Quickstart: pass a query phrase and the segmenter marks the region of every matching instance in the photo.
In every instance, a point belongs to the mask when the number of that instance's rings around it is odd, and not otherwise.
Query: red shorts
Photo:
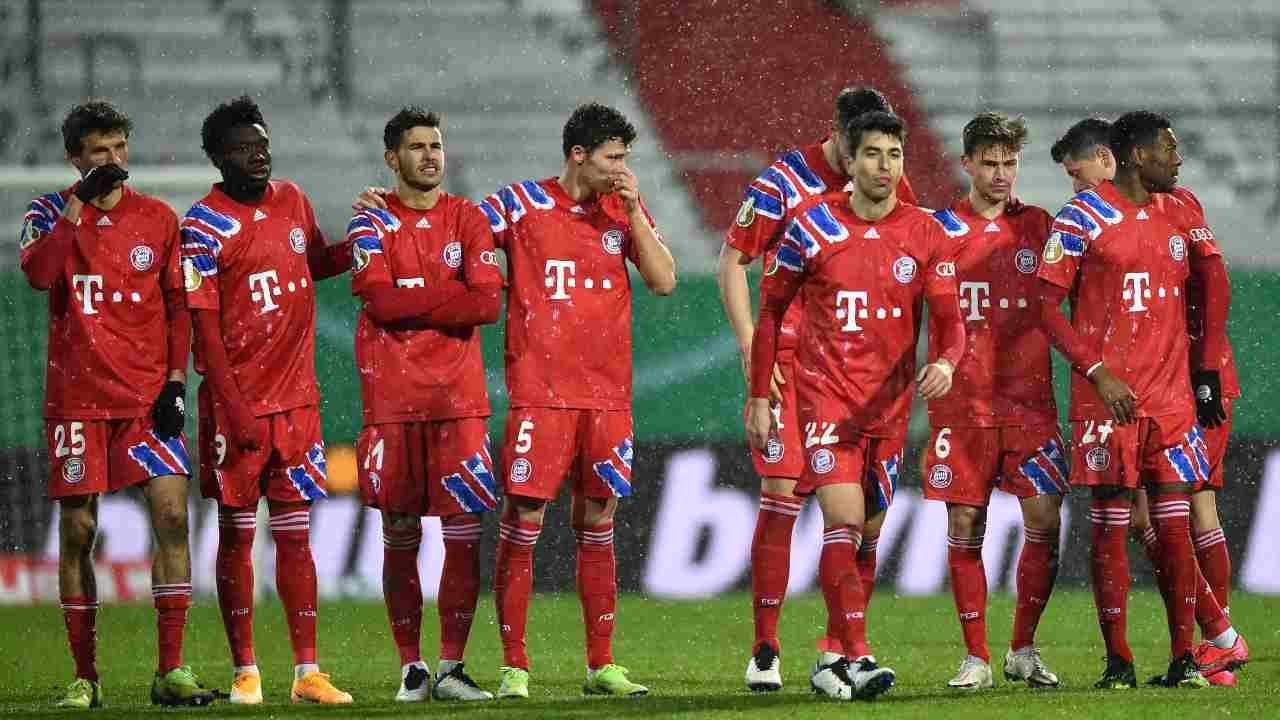
[[[1208,476],[1209,463],[1203,431],[1196,424],[1194,414],[1189,410],[1186,414],[1139,418],[1136,423],[1116,427],[1111,419],[1073,421],[1073,443],[1071,467],[1071,484],[1082,486],[1112,486],[1133,489],[1149,484],[1197,484]]]
[[[249,451],[241,451],[222,429],[227,421],[219,411],[207,412],[214,405],[207,384],[201,384],[199,396],[199,433],[201,468],[201,489],[203,497],[217,500],[223,505],[236,508],[255,507],[261,497],[280,502],[307,502],[326,497],[326,461],[318,407],[313,404],[255,418],[265,437],[262,447]]]
[[[795,480],[801,476],[804,466],[803,448],[796,408],[796,390],[792,363],[782,363],[780,367],[786,383],[780,387],[783,399],[781,405],[773,407],[777,430],[770,436],[766,450],[750,449],[754,468],[761,477],[775,477]],[[744,405],[744,419],[749,409]]]
[[[159,476],[191,474],[185,439],[181,436],[163,442],[151,430],[151,418],[127,418],[111,420],[46,420],[46,432],[51,461],[47,495],[52,499],[110,492],[142,483]]]
[[[988,506],[993,488],[999,487],[1002,491],[1020,498],[1051,494],[1063,495],[1069,492],[1069,471],[1063,444],[1056,425],[1043,426],[969,427],[944,427],[933,431],[923,467],[924,495],[926,499],[979,507]]]
[[[1228,417],[1216,428],[1202,428],[1204,442],[1208,446],[1206,451],[1209,470],[1207,474],[1207,479],[1197,484],[1195,490],[1211,489],[1218,490],[1223,489],[1225,472],[1223,467],[1223,463],[1232,426],[1233,416],[1232,398],[1227,397],[1222,401]]]
[[[359,481],[365,504],[375,508],[421,516],[426,515],[442,517],[493,510],[497,504],[497,491],[488,444],[486,417],[472,417],[446,420],[379,424],[365,427],[356,440]]]
[[[866,498],[866,516],[870,517],[891,506],[896,487],[905,438],[875,438],[862,436],[855,440],[822,445],[820,440],[805,448],[806,464],[795,491],[798,496],[812,495],[819,487],[841,484],[861,484]]]
[[[504,480],[504,491],[510,495],[550,500],[556,498],[563,479],[571,475],[574,494],[593,498],[626,497],[632,494],[631,471],[633,458],[632,419],[629,411],[616,411],[527,407],[511,409],[508,415],[503,455],[508,471]]]

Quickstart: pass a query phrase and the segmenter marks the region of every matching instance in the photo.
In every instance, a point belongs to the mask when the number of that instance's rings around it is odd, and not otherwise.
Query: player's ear
[[[384,150],[384,159],[386,166],[398,174],[399,170],[398,165],[398,156],[393,150]]]

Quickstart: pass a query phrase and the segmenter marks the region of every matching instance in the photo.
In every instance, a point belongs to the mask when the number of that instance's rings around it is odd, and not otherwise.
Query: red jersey
[[[489,416],[490,410],[478,326],[460,330],[400,329],[377,324],[364,309],[358,315],[355,345],[356,359],[361,380],[364,424],[422,421]],[[471,201],[442,192],[432,210],[408,208],[395,194],[386,195],[388,209],[364,209],[353,217],[347,229],[354,253],[352,292],[358,296],[376,287],[431,287],[448,280],[462,281],[470,286],[503,284],[496,263],[492,236],[486,216]]]
[[[203,199],[192,206],[181,221],[183,259],[189,308],[218,311],[222,338],[238,388],[256,416],[262,416],[319,402],[315,365],[315,292],[307,258],[309,247],[326,243],[317,225],[309,200],[293,182],[272,179],[260,202],[247,206],[232,199],[215,185]],[[203,372],[202,359],[197,351],[197,368]]]
[[[1171,194],[1155,194],[1155,204],[1182,220],[1189,246],[1192,268],[1199,259],[1222,255],[1213,233],[1207,224],[1203,208],[1198,199],[1190,189],[1178,187]],[[1203,367],[1203,332],[1201,326],[1201,310],[1204,300],[1204,289],[1194,271],[1188,278],[1186,290],[1187,318],[1191,347],[1191,368]],[[1220,378],[1223,395],[1227,397],[1241,397],[1241,389],[1229,339],[1224,339],[1222,356],[1217,363],[1208,363],[1209,367],[1220,367]]]
[[[48,358],[44,417],[96,420],[146,416],[168,377],[168,324],[164,293],[182,287],[177,219],[173,211],[159,199],[137,192],[125,184],[119,204],[105,212],[86,202],[77,225],[61,217],[66,202],[75,187],[36,198],[29,206],[20,237],[22,267],[46,243],[66,232],[74,235],[61,272],[49,290]]]
[[[956,368],[948,395],[929,401],[929,418],[934,427],[1055,425],[1058,421],[1053,391],[1050,343],[1040,324],[1039,281],[1036,274],[1053,217],[1039,207],[1022,205],[990,220],[975,212],[968,197],[934,214],[950,239],[959,291],[959,305],[966,328],[966,352]],[[931,360],[942,342],[936,327],[930,325],[929,346]]]
[[[1045,248],[1038,277],[1071,292],[1072,325],[1081,338],[1114,374],[1126,382],[1137,396],[1138,416],[1149,417],[1190,412],[1193,406],[1188,365],[1188,342],[1184,288],[1188,273],[1186,232],[1179,219],[1165,212],[1155,203],[1136,207],[1109,181],[1078,194],[1058,212]],[[1077,368],[1072,380],[1071,420],[1083,420],[1111,416],[1081,368]]]
[[[764,265],[768,267],[786,229],[795,218],[795,210],[808,198],[842,190],[851,182],[848,177],[831,169],[822,150],[824,140],[784,153],[748,185],[745,196],[734,223],[726,235],[724,242],[751,259],[765,255]],[[792,303],[784,319],[778,343],[778,357],[784,361],[793,355],[804,301],[798,297]],[[897,200],[912,205],[917,204],[917,198],[905,174],[900,180],[897,191]]]
[[[864,221],[849,208],[847,193],[839,192],[802,203],[786,232],[763,283],[766,297],[803,298],[804,309],[799,329],[795,368],[799,417],[854,428],[869,437],[899,437],[906,431],[916,366],[916,344],[926,295],[933,302],[957,303],[957,288],[948,240],[940,225],[926,210],[899,202],[889,214],[876,221]],[[942,353],[954,366],[963,352],[962,341]]]
[[[585,204],[574,201],[554,178],[514,183],[489,196],[480,206],[489,218],[496,246],[505,250],[508,264],[508,288],[506,310],[506,377],[511,407],[548,407],[609,410],[630,410],[632,391],[631,318],[631,282],[625,259],[637,260],[631,226],[621,198],[612,192]]]

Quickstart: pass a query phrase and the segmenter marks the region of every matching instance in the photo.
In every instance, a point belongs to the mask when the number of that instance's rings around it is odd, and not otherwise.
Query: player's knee
[[[60,542],[65,550],[86,553],[91,549],[97,535],[97,521],[93,514],[84,509],[69,512],[65,507],[60,515]]]
[[[1061,496],[1052,495],[1050,496],[1039,496],[1023,502],[1022,506],[1024,523],[1025,528],[1043,531],[1055,530],[1060,527],[1061,504]]]
[[[529,498],[507,495],[503,501],[503,518],[509,521],[517,521],[542,525],[546,508],[546,501],[534,498]]]
[[[972,506],[958,505],[948,505],[949,521],[949,533],[954,536],[969,538],[983,534],[985,527],[985,514],[984,509]]]
[[[580,505],[580,510],[574,513],[573,526],[578,529],[595,527],[607,522],[611,522],[616,512],[618,504],[617,498],[600,499],[583,497],[575,499]]]
[[[385,530],[397,533],[405,533],[421,529],[421,522],[419,517],[410,513],[392,512],[388,511],[383,513],[383,521]]]
[[[776,495],[793,496],[795,487],[797,483],[795,479],[772,477],[764,477],[762,480],[762,491]]]
[[[152,513],[152,524],[160,545],[171,545],[185,543],[188,537],[188,514],[185,506],[172,504],[155,508]]]

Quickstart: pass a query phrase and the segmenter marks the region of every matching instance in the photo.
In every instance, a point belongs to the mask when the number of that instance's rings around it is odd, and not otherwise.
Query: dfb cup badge
[[[196,268],[194,262],[189,256],[181,259],[181,266],[184,280],[185,290],[188,292],[194,292],[199,288],[202,282],[202,276]]]
[[[1046,264],[1055,264],[1061,261],[1066,253],[1059,232],[1054,232],[1046,242],[1043,253],[1043,259]]]

